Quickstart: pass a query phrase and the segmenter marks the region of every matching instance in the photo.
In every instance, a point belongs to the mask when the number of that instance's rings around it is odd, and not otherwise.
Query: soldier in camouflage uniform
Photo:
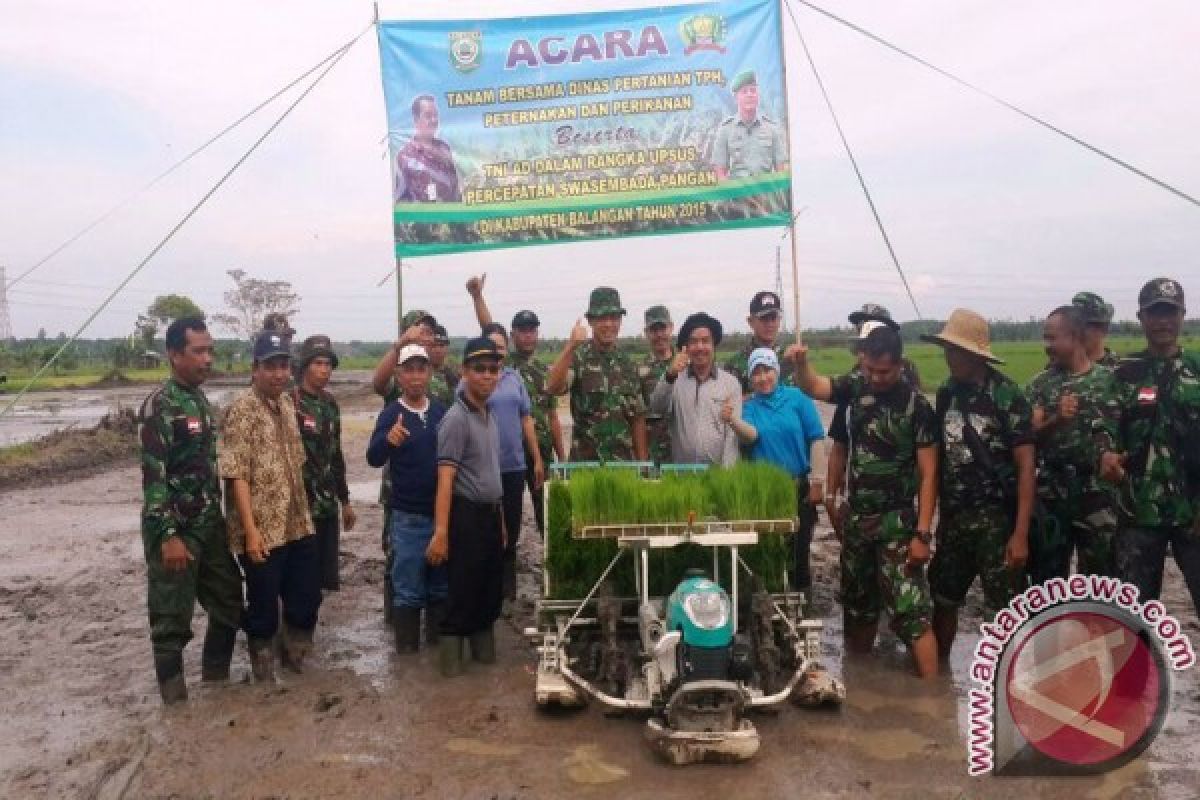
[[[939,462],[940,489],[937,547],[928,575],[934,602],[934,628],[941,660],[948,661],[957,631],[959,610],[977,576],[981,582],[988,611],[996,613],[1024,588],[1024,571],[1029,549],[1029,529],[1035,491],[1034,449],[1031,407],[1018,385],[991,365],[1003,363],[991,353],[988,323],[975,312],[959,309],[953,312],[940,333],[921,337],[943,347],[950,375],[936,393],[935,412],[940,433]]]
[[[428,351],[432,346],[436,328],[438,324],[435,318],[424,310],[415,309],[404,314],[400,324],[400,336],[381,357],[373,372],[372,386],[376,394],[382,396],[385,406],[399,397],[395,377],[399,355],[406,344],[419,344]],[[391,497],[390,471],[386,469],[382,470],[379,500],[383,513],[382,547],[386,557],[383,585],[384,589],[384,613],[386,623],[392,621],[391,559],[390,549]]]
[[[440,401],[447,407],[453,405],[458,384],[461,378],[460,372],[448,360],[449,337],[445,327],[438,323],[434,328],[431,345],[427,351],[430,359],[431,375],[428,390],[429,396]],[[399,396],[399,391],[393,378],[392,388],[384,399],[386,403]]]
[[[1026,391],[1033,408],[1038,451],[1038,493],[1045,512],[1033,536],[1030,569],[1032,581],[1040,584],[1056,576],[1068,576],[1073,549],[1078,553],[1077,573],[1114,575],[1113,543],[1117,522],[1112,488],[1100,481],[1098,471],[1101,452],[1113,449],[1120,410],[1118,387],[1110,369],[1090,361],[1086,350],[1084,317],[1076,304],[1055,309],[1045,321],[1043,337],[1053,367],[1034,377]]]
[[[332,591],[339,590],[339,510],[342,524],[347,531],[354,527],[356,516],[350,505],[345,464],[341,443],[340,409],[335,398],[326,389],[333,370],[337,368],[338,358],[327,335],[310,336],[302,343],[297,364],[298,382],[291,391],[297,422],[306,456],[303,472],[305,488],[316,536],[320,562],[321,589]]]
[[[617,339],[624,313],[617,290],[607,287],[598,287],[592,291],[586,316],[592,330],[591,339],[582,319],[576,324],[564,349],[551,368],[547,381],[547,391],[552,394],[570,393],[570,404],[573,421],[573,437],[570,457],[572,461],[645,461],[647,457],[645,408],[635,366],[629,357],[617,349]]]
[[[1110,368],[1115,368],[1120,360],[1119,356],[1106,346],[1105,342],[1114,312],[1113,306],[1105,302],[1101,296],[1091,292],[1078,292],[1072,299],[1072,303],[1080,312],[1086,325],[1085,338],[1086,354],[1091,362]]]
[[[675,354],[672,344],[673,324],[669,311],[665,306],[657,305],[646,310],[644,315],[645,335],[650,344],[650,351],[637,365],[638,378],[642,391],[643,401],[649,409],[650,397],[659,380],[663,377]],[[658,464],[670,463],[671,458],[671,444],[668,418],[660,414],[649,413],[647,417],[647,435],[650,460]]]
[[[202,652],[202,676],[205,681],[227,679],[237,632],[243,616],[242,579],[227,543],[217,466],[217,430],[206,398],[200,387],[212,371],[212,340],[201,318],[182,318],[172,323],[165,334],[172,376],[143,402],[139,419],[144,500],[141,526],[147,570],[147,602],[156,674],[164,704],[186,701],[187,692],[182,670],[182,650],[192,636],[191,621],[197,599],[207,612],[209,621]]]
[[[751,340],[721,367],[741,383],[744,397],[753,393],[749,380],[748,363],[749,356],[755,349],[764,348],[774,350],[781,364],[785,363],[783,347],[778,340],[782,319],[780,299],[773,291],[759,291],[751,300],[747,322],[752,332]],[[792,385],[790,376],[780,374],[780,381],[785,385]]]
[[[1149,346],[1143,351],[1121,361],[1115,373],[1122,392],[1122,413],[1118,429],[1118,450],[1102,455],[1101,470],[1103,478],[1119,484],[1118,503],[1120,526],[1116,541],[1116,563],[1118,577],[1139,587],[1143,601],[1159,596],[1168,544],[1186,581],[1195,608],[1200,611],[1200,490],[1200,357],[1181,348],[1179,339],[1186,310],[1183,287],[1171,278],[1158,278],[1146,283],[1139,294],[1139,318]]]
[[[848,466],[849,508],[842,539],[842,598],[847,649],[857,652],[869,652],[873,646],[881,610],[889,611],[894,633],[909,646],[919,675],[930,679],[938,673],[938,648],[931,626],[932,604],[926,570],[932,536],[930,529],[937,499],[937,432],[933,409],[922,395],[900,379],[903,346],[898,333],[885,326],[872,332],[864,342],[861,372],[832,379],[817,374],[808,362],[806,345],[793,345],[786,354],[795,365],[798,384],[812,399],[847,404],[850,439]]]
[[[539,452],[543,465],[550,466],[556,454],[560,461],[565,461],[566,456],[561,425],[557,411],[557,398],[546,391],[547,367],[536,358],[540,320],[534,311],[526,309],[516,312],[511,321],[512,345],[506,360],[521,376],[531,400],[531,410]],[[543,488],[536,478],[532,453],[526,452],[526,485],[530,493],[538,531],[543,534],[545,529]],[[485,274],[474,276],[467,281],[466,288],[472,299],[476,317],[482,329],[487,329],[494,321],[483,294],[486,278]]]

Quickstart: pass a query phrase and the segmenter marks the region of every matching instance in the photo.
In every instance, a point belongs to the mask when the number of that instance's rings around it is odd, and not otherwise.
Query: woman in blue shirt
[[[735,419],[731,405],[723,409],[722,415],[735,431],[742,446],[751,459],[767,461],[787,470],[797,482],[799,524],[793,538],[794,550],[793,589],[809,594],[811,586],[809,555],[817,514],[816,506],[822,498],[821,483],[810,481],[812,443],[824,438],[825,432],[813,400],[800,389],[781,385],[779,381],[779,361],[774,351],[768,348],[756,348],[750,355],[748,362],[749,379],[754,394],[742,404],[742,419]]]

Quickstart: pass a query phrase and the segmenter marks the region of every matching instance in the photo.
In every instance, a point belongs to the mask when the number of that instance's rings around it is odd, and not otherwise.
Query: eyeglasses
[[[470,370],[478,374],[488,373],[494,375],[499,373],[501,368],[498,364],[474,364],[469,366]]]

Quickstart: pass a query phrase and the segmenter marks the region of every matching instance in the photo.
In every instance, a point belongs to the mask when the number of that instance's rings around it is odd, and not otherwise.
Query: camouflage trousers
[[[646,421],[647,431],[648,455],[649,459],[657,464],[671,463],[671,447],[669,427],[669,420],[665,417],[648,417]]]
[[[1070,574],[1072,552],[1078,552],[1077,573],[1111,576],[1115,574],[1114,539],[1117,527],[1117,519],[1111,495],[1104,493],[1091,493],[1043,501],[1044,514],[1040,514],[1030,533],[1030,574],[1033,584],[1040,584],[1054,577],[1066,577]]]
[[[1200,614],[1200,532],[1194,528],[1161,527],[1157,528],[1123,527],[1115,536],[1115,576],[1138,587],[1142,602],[1159,598],[1168,545],[1192,597],[1194,613]]]
[[[864,514],[850,510],[845,526],[841,554],[841,598],[847,623],[855,625],[877,625],[881,610],[886,609],[891,617],[891,626],[898,638],[909,645],[928,630],[931,624],[932,606],[925,564],[911,569],[907,564],[909,546],[915,530],[916,514],[910,508],[875,514]]]
[[[976,577],[980,578],[987,608],[993,612],[1000,611],[1024,586],[1024,571],[1014,573],[1005,565],[1005,549],[1012,532],[1012,521],[1006,507],[986,505],[962,512],[943,512],[938,524],[936,549],[929,570],[929,580],[934,603],[940,607],[959,607],[964,601],[969,589]]]
[[[216,626],[237,629],[241,626],[244,609],[241,574],[229,549],[225,526],[221,524],[196,530],[184,530],[179,534],[192,557],[185,571],[168,572],[162,564],[160,544],[146,545],[145,550],[148,583],[147,603],[153,651],[156,658],[179,655],[192,636],[191,622],[197,600],[208,614],[210,629]]]

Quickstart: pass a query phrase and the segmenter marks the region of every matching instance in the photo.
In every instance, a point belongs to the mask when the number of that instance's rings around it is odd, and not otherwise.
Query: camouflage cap
[[[745,86],[752,84],[757,85],[756,75],[753,70],[744,70],[735,75],[730,85],[730,90],[735,93]]]
[[[298,365],[301,370],[305,369],[313,360],[319,357],[329,358],[333,367],[337,369],[339,361],[337,356],[333,349],[330,337],[323,335],[314,335],[305,339],[301,346],[298,359]]]
[[[1107,325],[1111,322],[1114,312],[1113,306],[1105,302],[1101,296],[1091,292],[1078,292],[1072,299],[1071,304],[1077,308],[1086,323]]]
[[[860,329],[866,321],[871,321],[881,322],[894,330],[899,330],[899,324],[895,322],[889,310],[881,305],[869,302],[863,304],[860,310],[848,314],[848,321]]]
[[[1139,310],[1143,311],[1155,305],[1170,305],[1186,312],[1183,286],[1173,279],[1167,278],[1157,278],[1147,282],[1142,288],[1138,297]]]
[[[449,345],[449,340],[448,333],[444,326],[440,324],[435,324],[433,331],[433,343],[441,345]]]
[[[291,327],[286,314],[281,312],[272,312],[265,315],[262,329],[266,331],[273,331],[290,337],[296,333],[295,329]]]
[[[426,311],[418,309],[414,309],[404,314],[401,321],[401,331],[403,332],[414,325],[423,323],[427,325],[432,329],[437,325],[436,319]]]
[[[610,287],[597,287],[592,290],[586,315],[590,317],[612,315],[625,315],[626,311],[621,305],[618,291]]]
[[[664,305],[656,305],[647,309],[644,313],[644,327],[648,329],[660,326],[668,326],[673,324],[669,311]]]

